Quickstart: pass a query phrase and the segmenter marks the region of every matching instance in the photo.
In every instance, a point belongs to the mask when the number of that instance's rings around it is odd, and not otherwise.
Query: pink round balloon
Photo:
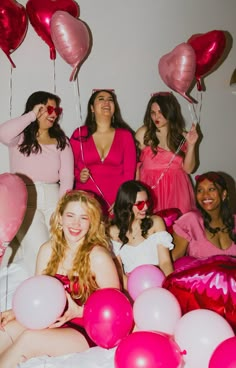
[[[133,308],[134,320],[137,327],[141,330],[152,331],[156,331],[168,334],[173,335],[177,322],[182,316],[181,309],[179,303],[177,299],[172,293],[167,290],[162,288],[157,287],[155,288],[151,288],[144,291],[137,297],[134,303]]]
[[[53,277],[45,275],[40,275],[38,276],[30,277],[18,286],[13,296],[12,307],[17,320],[25,327],[31,329],[41,329],[46,328],[57,320],[57,318],[61,316],[66,306],[66,294],[63,286],[60,281]]]
[[[236,338],[235,336],[225,340],[217,346],[212,355],[210,359],[209,366],[209,368],[232,368],[236,367]]]
[[[111,348],[117,345],[121,339],[127,336],[130,332],[133,326],[133,314],[132,307],[127,297],[119,290],[111,288],[103,288],[105,289],[100,289],[91,294],[85,304],[83,316],[84,326],[89,337],[99,346],[106,348]]]
[[[187,313],[180,318],[176,325],[174,336],[176,343],[180,346],[181,350],[186,350],[186,355],[183,356],[187,366],[189,365],[191,368],[208,367],[211,356],[218,345],[226,339],[234,336],[234,332],[228,322],[222,317],[215,312],[205,309],[199,309]]]
[[[128,292],[134,301],[144,290],[154,287],[161,287],[165,277],[164,273],[157,267],[153,265],[147,264],[136,267],[128,276],[127,285]]]
[[[3,255],[7,246],[13,239],[19,229],[24,217],[26,209],[27,203],[27,190],[25,185],[22,179],[18,176],[14,174],[4,173],[0,175],[0,236],[0,257]]]
[[[191,45],[187,43],[182,43],[177,46],[169,53],[161,57],[159,61],[158,67],[160,76],[167,86],[177,92],[190,102],[192,103],[194,101],[186,94],[190,86],[194,79],[196,66],[196,57],[195,52]]]
[[[176,343],[168,337],[154,332],[143,331],[139,331],[131,334],[120,342],[115,353],[115,368],[152,368],[156,367],[177,368],[182,367],[182,358],[180,350]]]
[[[192,262],[196,260],[196,258],[191,256],[184,256],[182,257],[181,257],[175,261],[174,261],[173,265],[175,270],[191,265]]]
[[[77,75],[78,69],[88,53],[90,45],[90,35],[87,26],[80,20],[75,18],[69,14],[65,12],[61,11],[56,11],[52,17],[50,26],[51,32],[51,36],[54,43],[56,49],[64,60],[73,67],[73,70],[70,77],[70,81],[74,79]]]

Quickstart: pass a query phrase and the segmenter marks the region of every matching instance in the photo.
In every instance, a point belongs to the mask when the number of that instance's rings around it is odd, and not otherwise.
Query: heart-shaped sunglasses
[[[63,110],[61,107],[54,107],[49,105],[48,107],[47,105],[47,111],[50,116],[54,111],[57,116],[61,115],[61,114]]]

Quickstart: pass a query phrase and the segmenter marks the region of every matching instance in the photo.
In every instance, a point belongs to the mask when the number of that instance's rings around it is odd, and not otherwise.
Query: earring
[[[58,230],[62,230],[62,225],[58,223],[57,228]]]

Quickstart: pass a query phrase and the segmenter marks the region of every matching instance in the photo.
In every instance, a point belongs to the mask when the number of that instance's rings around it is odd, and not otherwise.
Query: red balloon
[[[165,223],[167,231],[172,234],[173,232],[173,225],[176,220],[182,215],[182,212],[177,208],[169,208],[157,212],[156,215],[162,217]]]
[[[120,342],[115,353],[115,368],[149,368],[160,367],[177,368],[182,366],[182,359],[180,350],[177,344],[167,336],[158,333],[146,331],[139,331],[131,334]]]
[[[192,47],[187,43],[182,43],[177,46],[169,53],[161,57],[158,65],[159,73],[166,85],[172,89],[177,92],[190,102],[193,102],[191,98],[186,95],[187,92],[194,78],[195,71],[196,65],[196,58],[195,53]]]
[[[58,1],[52,0],[28,0],[26,7],[30,22],[36,32],[46,43],[50,49],[50,57],[53,61],[56,57],[56,52],[55,47],[52,40],[50,32],[50,23],[52,16],[55,12],[59,10],[66,11],[74,17],[78,17],[80,12],[79,5],[73,0],[62,0]]]
[[[84,311],[83,315],[84,327],[89,337],[99,346],[106,348],[111,348],[115,346],[125,337],[129,334],[133,326],[133,312],[132,307],[127,297],[119,290],[111,288],[98,289],[89,297],[84,306]]]
[[[175,270],[185,267],[188,267],[193,261],[197,260],[197,258],[190,256],[184,256],[179,258],[175,261],[174,261],[173,265]]]
[[[164,279],[163,287],[165,288],[174,294],[178,300],[183,314],[196,309],[209,309],[223,316],[236,332],[236,311],[235,307],[236,301],[236,258],[219,255],[203,259],[196,260],[186,267],[175,271]]]
[[[51,36],[54,43],[56,49],[64,60],[73,67],[73,70],[70,77],[70,81],[75,79],[78,70],[82,62],[86,56],[88,52],[90,45],[90,37],[88,29],[86,25],[80,20],[73,17],[69,14],[65,12],[61,11],[57,11],[52,17],[51,24]]]
[[[197,82],[197,87],[200,92],[202,90],[201,79],[204,75],[208,73],[218,61],[221,57],[225,49],[226,45],[226,37],[224,31],[214,30],[204,34],[200,34],[192,35],[188,41],[194,50],[196,55],[196,70],[195,75]]]
[[[4,52],[8,58],[11,63],[12,67],[16,67],[10,56],[10,54],[16,50],[24,40],[28,27],[28,20],[26,11],[24,7],[15,0],[1,0],[0,3],[0,47]]]
[[[236,338],[235,336],[225,340],[217,346],[211,357],[209,364],[209,368],[223,368],[221,367],[227,368],[231,368],[236,367]]]

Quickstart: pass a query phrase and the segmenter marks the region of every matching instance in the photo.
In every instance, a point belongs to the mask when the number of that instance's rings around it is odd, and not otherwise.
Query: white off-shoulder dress
[[[159,265],[158,252],[158,246],[161,245],[171,250],[175,247],[172,242],[173,238],[167,231],[160,231],[150,235],[147,239],[136,245],[126,244],[122,246],[122,243],[117,241],[112,240],[112,246],[113,252],[115,256],[119,256],[122,262],[124,269],[124,273],[129,273],[135,268],[141,265],[146,264]]]

